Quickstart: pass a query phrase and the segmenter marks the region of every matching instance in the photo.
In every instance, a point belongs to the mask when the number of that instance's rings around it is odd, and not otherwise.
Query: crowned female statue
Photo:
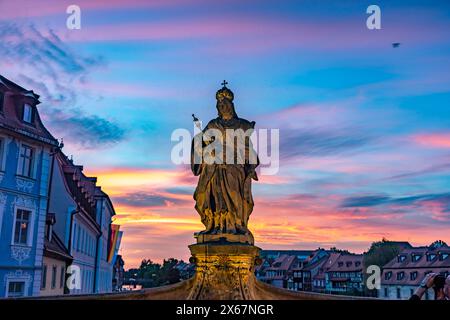
[[[253,244],[253,237],[247,226],[249,218],[254,206],[251,190],[252,179],[258,180],[255,170],[260,162],[252,146],[250,138],[256,122],[250,122],[237,116],[233,103],[234,95],[232,91],[226,87],[225,80],[223,86],[216,94],[218,117],[210,121],[204,129],[193,138],[191,153],[191,169],[195,176],[199,176],[198,184],[194,194],[196,203],[195,207],[201,218],[202,222],[205,226],[205,230],[196,234],[198,242],[218,241],[223,238],[227,241]]]

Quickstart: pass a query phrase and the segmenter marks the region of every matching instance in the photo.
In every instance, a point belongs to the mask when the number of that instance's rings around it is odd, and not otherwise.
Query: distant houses
[[[410,246],[406,248],[398,255],[384,266],[381,281],[381,288],[379,291],[379,297],[386,299],[402,300],[407,299],[412,295],[414,291],[420,284],[425,275],[431,272],[436,273],[441,273],[447,276],[450,274],[450,247],[441,241],[437,241],[429,246],[415,247]],[[434,290],[428,290],[425,294],[425,299],[434,299]]]
[[[282,251],[278,257],[273,254],[274,250],[271,250],[272,254],[267,255],[264,249],[261,255],[265,257],[262,263],[257,269],[256,274],[260,280],[278,287],[296,291],[312,291],[324,293],[341,294],[362,294],[363,288],[363,276],[362,255],[337,252],[321,249],[308,251],[302,250],[303,255],[298,254],[290,255]]]
[[[121,237],[112,237],[113,231],[119,232],[117,227],[111,224],[115,212],[112,202],[96,183],[96,178],[86,176],[83,172],[83,167],[74,164],[62,151],[62,146],[43,125],[38,112],[39,95],[20,86],[0,75],[0,297],[13,297],[108,292],[112,291],[113,267]]]
[[[256,277],[260,280],[278,287],[296,291],[307,291],[330,294],[363,295],[367,293],[364,278],[367,266],[364,265],[364,255],[318,248],[320,249],[310,251],[304,250],[287,251],[283,250],[262,250],[261,255],[263,259],[255,269]],[[376,293],[379,298],[386,299],[402,300],[409,299],[427,273],[440,273],[447,277],[450,273],[450,247],[441,241],[435,241],[431,246],[414,247],[407,242],[389,242],[400,247],[399,254],[386,264],[378,267],[382,270],[381,277],[381,287]],[[434,293],[432,289],[427,292],[423,299],[434,299]],[[309,251],[309,255],[305,256]]]

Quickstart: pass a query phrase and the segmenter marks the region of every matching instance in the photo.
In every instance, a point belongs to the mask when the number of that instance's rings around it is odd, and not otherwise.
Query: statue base
[[[226,243],[201,243],[188,246],[192,255],[191,260],[196,266],[196,272],[193,281],[193,285],[187,297],[190,300],[251,300],[256,298],[253,290],[256,279],[254,273],[255,264],[259,259],[260,248],[248,244]]]
[[[252,234],[250,233],[246,235],[240,234],[204,234],[199,232],[194,234],[194,236],[197,240],[197,244],[208,243],[212,243],[216,242],[223,243],[240,243],[244,244],[253,245],[254,243],[254,239]]]

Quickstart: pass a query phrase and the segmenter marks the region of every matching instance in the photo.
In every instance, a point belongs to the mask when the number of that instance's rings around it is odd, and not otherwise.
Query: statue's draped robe
[[[196,202],[196,208],[206,229],[203,233],[249,234],[247,223],[254,206],[251,190],[251,178],[257,180],[255,169],[259,163],[257,156],[251,145],[250,139],[241,140],[243,148],[234,140],[234,145],[227,144],[226,129],[240,129],[244,131],[253,130],[255,123],[236,117],[229,120],[224,120],[219,117],[209,122],[202,133],[196,136],[192,142],[191,161],[191,168],[195,176],[200,176],[194,195]],[[223,164],[206,164],[201,155],[211,141],[208,135],[209,129],[220,130],[223,137],[221,145],[224,152],[223,157]],[[227,163],[226,154],[231,151],[234,155],[233,163]],[[205,135],[203,141],[199,138],[201,134]],[[196,163],[195,159],[203,159],[200,163]],[[254,160],[250,164],[250,158]],[[237,137],[243,138],[242,134]]]

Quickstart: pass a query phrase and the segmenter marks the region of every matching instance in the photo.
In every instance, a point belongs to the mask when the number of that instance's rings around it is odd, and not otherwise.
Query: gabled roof
[[[319,279],[317,280],[324,279],[325,279],[325,273],[328,272],[329,269],[335,262],[339,257],[341,254],[342,253],[332,252],[331,252],[329,256],[324,260],[321,262],[322,264],[319,269],[318,273],[312,278],[315,279]]]
[[[261,257],[276,256],[286,255],[295,256],[300,259],[305,259],[311,255],[314,251],[315,250],[261,250],[260,255]]]
[[[277,258],[267,270],[276,271],[288,271],[296,261],[297,260],[297,256],[288,255],[284,254]]]
[[[328,269],[327,271],[330,272],[357,272],[362,270],[363,268],[363,255],[351,254],[345,254],[341,253],[337,259],[334,262]]]
[[[310,260],[314,262],[310,263],[308,263],[304,265],[301,269],[302,270],[306,271],[310,271],[318,267],[322,267],[323,264],[328,260],[328,256],[324,256],[316,260]]]
[[[96,220],[96,206],[95,193],[96,189],[95,180],[90,177],[85,176],[83,172],[83,167],[78,165],[73,164],[73,161],[68,159],[68,157],[63,153],[61,149],[59,149],[55,154],[55,165],[57,165],[62,174],[62,178],[67,192],[77,204],[78,208],[93,225],[96,229],[100,231],[100,227]]]
[[[95,196],[98,197],[106,199],[106,200],[111,208],[112,212],[111,216],[112,216],[116,215],[115,211],[114,206],[108,194],[103,191],[100,186],[97,186],[95,192]]]
[[[0,113],[0,127],[26,136],[32,139],[51,145],[57,146],[58,142],[45,127],[42,122],[37,108],[36,106],[40,103],[39,99],[39,95],[35,94],[32,90],[27,90],[0,75],[0,92],[4,92],[6,97],[16,99],[22,97],[21,99],[29,102],[34,109],[34,120],[32,124],[28,124],[23,121],[21,117],[22,113],[22,105],[5,101],[2,109]]]
[[[384,266],[383,269],[394,269],[417,268],[450,268],[450,247],[445,245],[437,248],[423,246],[421,247],[414,247],[406,249],[402,251],[395,257]],[[439,256],[441,254],[448,254],[448,258],[441,260]],[[426,255],[435,255],[435,258],[430,261],[429,262]]]
[[[51,241],[49,241],[47,237],[45,237],[44,244],[44,256],[50,257],[59,260],[63,260],[69,262],[73,260],[73,258],[69,253],[67,249],[64,245],[63,243],[56,234],[55,232],[52,232]]]

